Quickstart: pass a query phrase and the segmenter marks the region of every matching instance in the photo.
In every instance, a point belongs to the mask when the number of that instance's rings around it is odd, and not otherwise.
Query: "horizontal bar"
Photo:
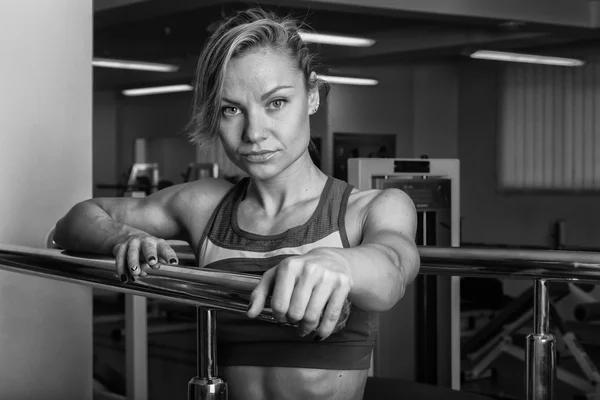
[[[503,249],[495,249],[440,247],[420,247],[419,251],[421,258],[421,273],[428,274],[460,276],[465,277],[489,277],[513,279],[544,279],[552,281],[560,281],[600,283],[600,253],[573,251]]]
[[[121,283],[116,274],[114,259],[109,257],[70,254],[61,250],[9,245],[0,245],[0,270],[3,270],[72,283],[129,294],[142,296],[210,309],[231,311],[246,314],[250,294],[261,278],[251,275],[205,269],[195,269],[172,265],[164,264],[157,270],[151,270],[146,278],[137,278],[135,282]],[[265,321],[274,322],[271,308],[265,308],[257,318]]]
[[[452,247],[420,246],[419,250],[421,261],[420,273],[425,274],[446,275],[468,277],[479,277],[521,279],[545,279],[555,281],[570,281],[596,283],[600,283],[600,253],[583,251],[532,250],[512,249]],[[180,247],[177,253],[179,257],[188,259],[193,258],[193,253]]]
[[[169,300],[202,307],[245,313],[249,295],[260,280],[259,276],[206,269],[200,269],[164,264],[157,270],[151,270],[148,277],[139,279],[134,283],[123,284],[117,279],[113,257],[92,256],[69,253],[60,250],[8,245],[0,245],[0,269],[8,270],[127,293]],[[421,259],[421,273],[470,277],[491,277],[515,279],[546,279],[552,281],[568,281],[600,283],[600,253],[573,251],[465,248],[453,247],[424,247],[419,248]],[[193,253],[180,246],[177,253],[180,259],[193,259]],[[259,318],[273,322],[271,309],[266,309]]]

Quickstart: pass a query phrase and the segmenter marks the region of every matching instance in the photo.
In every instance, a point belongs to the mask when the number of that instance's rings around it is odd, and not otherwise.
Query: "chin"
[[[264,181],[269,180],[278,176],[283,171],[287,168],[282,166],[278,163],[270,163],[256,164],[244,163],[240,168],[245,172],[251,177],[258,180]]]
[[[253,165],[249,166],[245,166],[244,170],[251,178],[259,180],[268,180],[278,175],[282,171],[278,168],[274,168],[270,166],[260,166]]]

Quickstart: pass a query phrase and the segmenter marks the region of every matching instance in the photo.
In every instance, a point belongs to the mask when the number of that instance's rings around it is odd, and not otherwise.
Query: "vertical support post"
[[[207,310],[197,307],[196,311],[197,315],[197,376],[191,379],[188,385],[188,400],[227,400],[228,396],[227,391],[227,383],[222,379],[218,378],[218,371],[216,353],[216,311],[212,310]]]
[[[527,336],[526,361],[526,400],[554,400],[554,384],[556,373],[556,339],[553,335],[549,333],[549,328],[550,308],[549,303],[548,281],[541,279],[534,280],[534,333]]]
[[[125,303],[126,357],[127,400],[148,400],[148,373],[147,362],[148,358],[147,329],[147,315],[146,311],[147,299],[141,296],[125,295]]]

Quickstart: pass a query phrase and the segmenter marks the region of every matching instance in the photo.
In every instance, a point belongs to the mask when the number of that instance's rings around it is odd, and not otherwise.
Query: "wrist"
[[[334,266],[334,270],[343,274],[346,275],[349,280],[350,286],[352,289],[354,286],[354,277],[353,270],[349,261],[345,254],[344,255],[345,250],[336,248],[318,248],[310,251],[310,253],[323,257],[324,257],[330,261],[329,265]]]

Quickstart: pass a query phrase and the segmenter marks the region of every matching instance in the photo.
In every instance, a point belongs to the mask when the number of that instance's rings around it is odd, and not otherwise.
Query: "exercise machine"
[[[409,380],[432,385],[449,387],[460,390],[460,307],[459,278],[420,274],[414,283],[407,287],[404,297],[390,311],[380,314],[379,331],[370,374],[375,377]],[[417,210],[418,221],[416,243],[421,246],[459,246],[459,160],[452,159],[353,158],[348,160],[348,182],[361,190],[374,189],[399,188],[410,196]]]

